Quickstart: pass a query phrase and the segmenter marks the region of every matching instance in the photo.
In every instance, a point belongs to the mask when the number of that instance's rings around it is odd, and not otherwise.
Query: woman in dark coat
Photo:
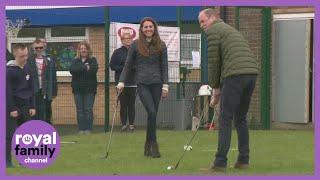
[[[92,56],[91,46],[86,42],[84,41],[79,43],[77,50],[77,56],[72,62],[70,69],[70,73],[72,74],[72,91],[74,95],[75,102],[77,111],[77,118],[79,130],[79,134],[90,134],[92,129],[93,121],[93,107],[96,93],[97,89],[97,76],[98,66],[96,58]]]
[[[137,87],[140,99],[148,114],[146,138],[144,153],[145,156],[149,156],[153,158],[159,158],[160,156],[156,135],[156,120],[159,104],[161,97],[167,97],[168,93],[168,70],[167,49],[165,43],[160,38],[157,23],[150,17],[143,18],[140,23],[139,38],[133,42],[129,50],[125,66],[121,74],[117,88],[120,93],[124,87],[124,82],[131,76],[129,72],[133,68],[135,68]]]

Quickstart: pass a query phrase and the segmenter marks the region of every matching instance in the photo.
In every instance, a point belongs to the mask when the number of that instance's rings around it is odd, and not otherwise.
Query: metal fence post
[[[105,83],[105,105],[105,120],[104,129],[106,133],[109,129],[109,102],[110,98],[109,89],[109,32],[110,22],[109,11],[109,7],[105,7],[105,23],[104,27],[105,33]]]
[[[262,19],[263,28],[262,31],[262,53],[261,84],[261,118],[263,125],[265,129],[270,129],[270,54],[271,32],[271,11],[270,7],[266,7],[262,9],[263,14]]]

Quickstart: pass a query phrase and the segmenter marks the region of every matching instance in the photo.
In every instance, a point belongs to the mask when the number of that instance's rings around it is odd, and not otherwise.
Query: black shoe
[[[150,141],[148,141],[146,140],[144,148],[144,156],[148,156],[146,157],[151,156],[150,147],[151,146]]]
[[[158,143],[156,141],[152,141],[151,144],[150,150],[151,154],[151,157],[154,158],[160,158],[161,156],[159,150]]]

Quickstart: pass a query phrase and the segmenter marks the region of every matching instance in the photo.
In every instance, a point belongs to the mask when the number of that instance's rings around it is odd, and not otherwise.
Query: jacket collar
[[[218,20],[217,18],[216,22],[215,20],[212,25],[223,22],[223,20],[219,18]]]
[[[24,64],[23,67],[18,66],[16,62],[16,60],[11,60],[7,62],[6,66],[11,67],[18,67],[22,69],[24,68]]]
[[[215,20],[211,25],[207,31],[204,32],[208,33],[208,30],[217,24],[220,23],[225,22],[223,20],[219,18],[220,19]]]

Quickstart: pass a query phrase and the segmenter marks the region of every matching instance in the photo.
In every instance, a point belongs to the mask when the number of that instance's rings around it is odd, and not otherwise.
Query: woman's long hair
[[[162,41],[161,41],[158,30],[158,26],[154,19],[153,19],[150,17],[144,17],[140,22],[139,34],[138,45],[138,52],[144,56],[149,56],[150,54],[151,53],[161,54],[161,53],[163,49]],[[146,37],[142,30],[143,30],[143,23],[147,21],[151,21],[154,26],[154,32],[151,43],[149,44],[146,40],[147,37]],[[150,52],[149,53],[148,47],[148,43],[151,47],[152,45],[155,49],[155,52]]]
[[[89,43],[87,41],[83,41],[79,43],[77,49],[77,53],[75,58],[80,59],[81,57],[80,51],[80,47],[83,45],[87,48],[88,52],[88,58],[92,58],[92,50]]]

